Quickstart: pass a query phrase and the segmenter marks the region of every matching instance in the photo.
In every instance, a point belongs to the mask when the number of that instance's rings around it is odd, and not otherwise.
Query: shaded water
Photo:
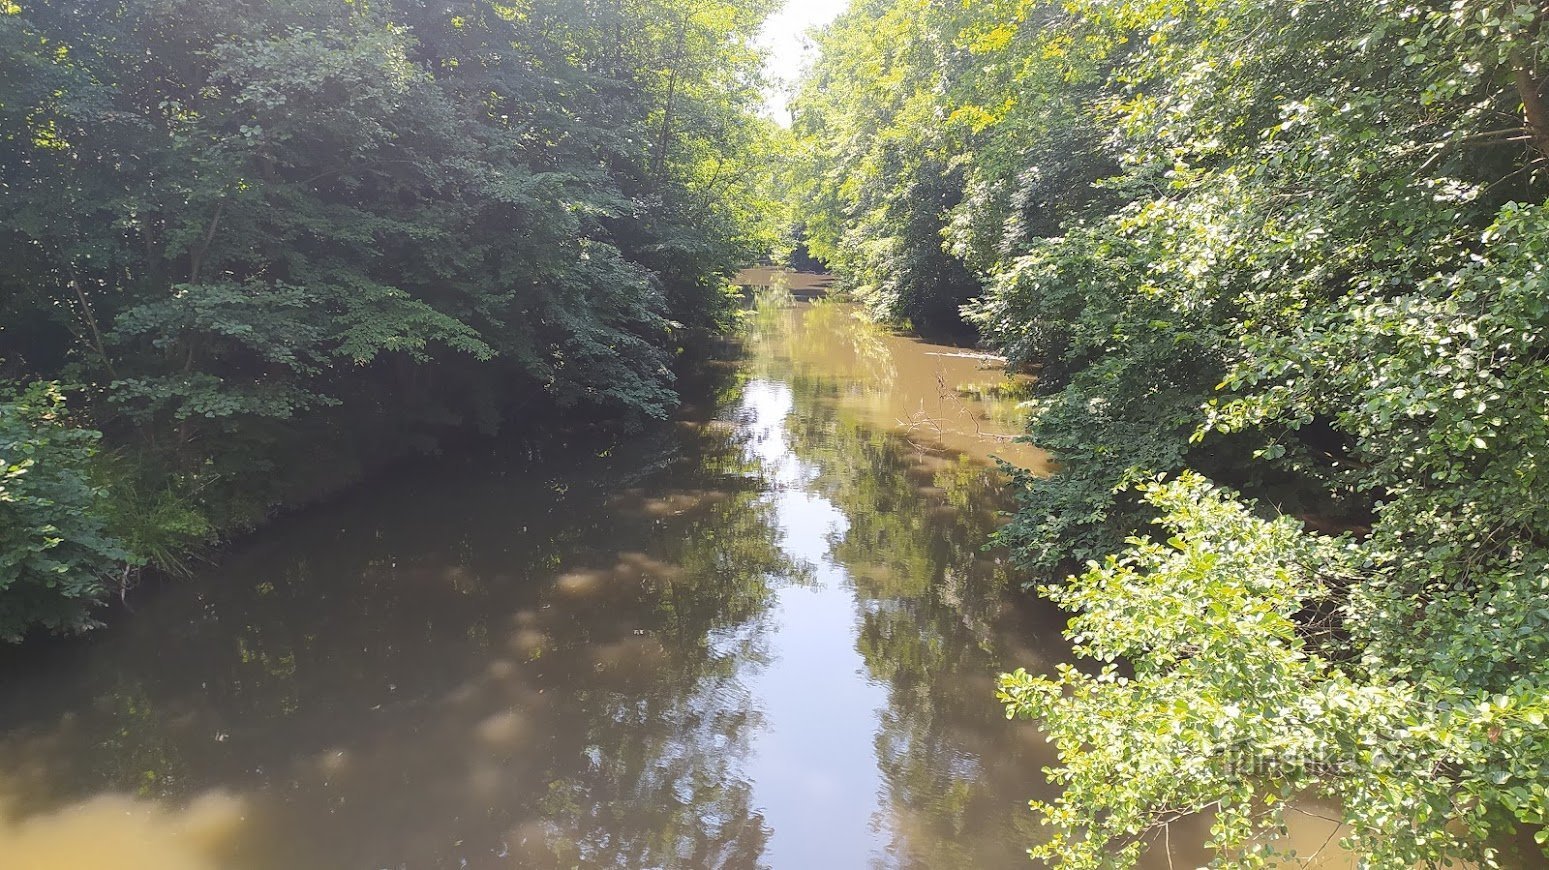
[[[673,424],[611,446],[481,451],[402,469],[336,502],[287,518],[241,545],[201,576],[158,592],[97,637],[29,652],[0,671],[0,860],[6,869],[119,868],[868,867],[1020,867],[1039,832],[1025,800],[1050,794],[1038,770],[1053,757],[1034,728],[1004,720],[992,697],[994,675],[1011,667],[1048,668],[1066,657],[1061,616],[1014,592],[1018,580],[998,556],[980,549],[1005,503],[990,453],[1032,466],[1041,456],[1003,437],[1017,427],[1010,403],[961,398],[954,388],[1002,378],[986,360],[863,327],[840,305],[762,311],[741,362],[722,368],[714,396]]]

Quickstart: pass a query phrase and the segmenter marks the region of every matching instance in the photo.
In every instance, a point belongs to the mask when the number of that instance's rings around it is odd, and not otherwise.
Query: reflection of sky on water
[[[887,691],[866,676],[865,662],[856,649],[856,599],[845,572],[830,556],[831,541],[846,530],[845,514],[823,497],[804,488],[817,473],[791,450],[784,429],[795,404],[788,385],[756,379],[746,387],[740,416],[750,435],[749,448],[776,483],[771,493],[781,548],[793,559],[813,567],[811,584],[783,586],[775,594],[769,626],[770,664],[749,676],[747,684],[763,712],[765,727],[753,738],[747,772],[753,787],[753,801],[773,830],[764,858],[773,867],[864,867],[885,844],[885,833],[874,830],[883,783],[875,765],[874,739]]]

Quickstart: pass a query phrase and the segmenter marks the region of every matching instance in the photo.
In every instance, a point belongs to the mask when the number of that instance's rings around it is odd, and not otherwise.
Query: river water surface
[[[487,447],[399,469],[337,501],[281,519],[193,578],[151,593],[106,631],[0,663],[0,865],[8,870],[595,867],[727,868],[1021,867],[1040,830],[1025,801],[1051,795],[1039,770],[1054,757],[1033,726],[1005,721],[992,696],[995,675],[1018,666],[1047,671],[1067,656],[1060,615],[1017,591],[1020,580],[998,554],[981,549],[1006,506],[993,455],[1036,469],[1042,455],[1008,437],[1019,425],[1012,401],[961,395],[959,387],[1002,382],[995,363],[966,351],[893,336],[862,323],[843,305],[761,308],[740,359],[717,367],[705,397],[674,423],[613,444]]]

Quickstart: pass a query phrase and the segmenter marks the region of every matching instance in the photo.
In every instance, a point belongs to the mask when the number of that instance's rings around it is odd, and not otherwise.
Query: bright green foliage
[[[1130,863],[1136,838],[1154,836],[1177,813],[1210,807],[1227,865],[1279,823],[1265,796],[1315,787],[1340,801],[1356,847],[1386,866],[1472,854],[1516,823],[1543,823],[1544,698],[1549,684],[1549,522],[1541,464],[1549,430],[1549,244],[1549,104],[1549,27],[1542,5],[1524,0],[1274,0],[1017,0],[944,6],[898,0],[857,4],[828,37],[804,99],[833,141],[802,166],[815,235],[859,284],[884,286],[909,274],[897,264],[946,251],[970,268],[986,290],[964,310],[988,343],[1037,376],[1029,437],[1055,454],[1057,475],[1016,478],[1019,512],[1000,537],[1042,581],[1089,560],[1097,566],[1048,592],[1078,614],[1074,631],[1099,658],[1128,660],[1136,677],[1007,678],[1011,712],[1038,716],[1061,745],[1066,800],[1044,810],[1059,838],[1046,854],[1075,866]],[[869,155],[885,141],[932,142],[922,153],[950,155],[940,232],[909,234],[905,210],[876,208],[904,195],[909,176]],[[834,84],[895,86],[904,97],[850,109]],[[1134,484],[1189,470],[1250,493],[1256,508],[1190,474],[1141,498]],[[1158,514],[1179,533],[1177,546],[1126,542]],[[1351,534],[1337,544],[1303,532],[1298,521]]]
[[[1372,663],[1394,668],[1396,677],[1430,676],[1505,692],[1549,657],[1549,504],[1543,499],[1545,455],[1549,437],[1549,289],[1549,217],[1542,207],[1507,206],[1485,235],[1482,249],[1456,270],[1431,276],[1405,294],[1354,292],[1339,309],[1322,313],[1276,347],[1265,346],[1234,372],[1230,384],[1244,396],[1211,408],[1216,429],[1276,423],[1293,432],[1311,415],[1326,415],[1355,437],[1351,469],[1343,477],[1357,490],[1379,492],[1378,519],[1363,549],[1377,573],[1351,600],[1353,641]]]
[[[794,129],[802,145],[794,195],[800,202],[806,242],[812,254],[839,273],[842,289],[856,294],[879,318],[929,329],[959,324],[958,306],[978,292],[978,283],[958,258],[944,251],[943,230],[962,190],[962,167],[953,159],[952,144],[933,115],[951,45],[942,40],[952,32],[951,16],[937,4],[915,0],[897,3],[869,0],[858,2],[820,35],[821,60],[806,80],[793,112]]]
[[[1108,663],[1095,675],[1064,665],[1054,680],[1019,671],[1003,679],[1001,693],[1009,714],[1043,719],[1065,765],[1053,774],[1066,790],[1055,803],[1034,806],[1056,827],[1054,836],[1033,852],[1072,868],[1132,863],[1159,828],[1194,812],[1214,812],[1210,838],[1229,866],[1259,866],[1273,859],[1272,841],[1286,823],[1287,806],[1313,792],[1341,802],[1351,829],[1346,841],[1372,866],[1405,868],[1461,855],[1486,862],[1490,851],[1481,844],[1514,816],[1541,824],[1549,785],[1549,701],[1543,680],[1519,680],[1497,690],[1443,679],[1411,684],[1366,661],[1330,660],[1327,633],[1338,630],[1331,611],[1358,576],[1359,547],[1305,532],[1291,518],[1260,519],[1234,497],[1189,473],[1173,482],[1143,486],[1172,536],[1165,542],[1134,538],[1130,549],[1045,592],[1076,614],[1068,633],[1081,653]],[[1125,676],[1114,661],[1129,662],[1134,676]]]
[[[274,505],[311,497],[409,449],[433,449],[448,432],[553,412],[633,422],[665,415],[677,401],[670,365],[680,343],[728,321],[727,277],[773,241],[763,202],[772,136],[759,110],[759,59],[751,40],[773,4],[767,0],[458,0],[454,3],[164,0],[37,0],[0,13],[0,348],[11,378],[61,378],[83,385],[77,407],[128,459],[141,492],[166,492],[176,505],[198,499],[217,527],[256,522]]]
[[[0,403],[0,639],[16,641],[35,623],[55,632],[76,632],[95,626],[92,612],[126,571],[131,555],[108,532],[102,517],[104,492],[92,482],[93,460],[100,434],[67,426],[63,396],[55,385],[37,384]]]

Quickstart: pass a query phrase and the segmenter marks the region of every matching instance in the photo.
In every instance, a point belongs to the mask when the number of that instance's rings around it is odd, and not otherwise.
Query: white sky
[[[786,0],[785,6],[768,19],[758,41],[770,53],[766,69],[774,83],[766,101],[769,113],[782,124],[788,124],[790,119],[786,107],[790,87],[813,52],[810,42],[805,36],[807,29],[828,23],[848,6],[848,0]]]

